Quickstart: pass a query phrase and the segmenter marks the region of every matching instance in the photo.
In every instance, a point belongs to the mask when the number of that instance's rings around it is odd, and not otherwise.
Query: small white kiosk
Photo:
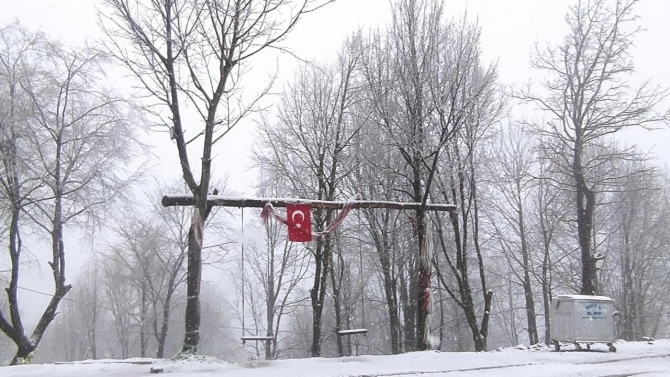
[[[585,343],[589,349],[591,343],[606,343],[612,353],[617,351],[613,343],[616,341],[615,324],[619,314],[615,310],[613,301],[610,297],[600,296],[576,295],[560,295],[552,299],[551,310],[551,339],[555,347],[556,351],[560,351],[560,342],[573,343],[580,349],[580,343]]]

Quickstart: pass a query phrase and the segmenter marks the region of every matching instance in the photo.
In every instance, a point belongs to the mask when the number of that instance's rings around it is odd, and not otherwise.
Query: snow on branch
[[[296,198],[236,198],[210,195],[207,200],[210,206],[236,207],[239,208],[263,208],[268,202],[274,207],[284,207],[288,204],[298,203],[303,204],[310,204],[312,208],[331,209],[342,209],[349,201],[334,201],[312,200]],[[351,209],[364,208],[379,208],[403,210],[416,210],[421,208],[422,203],[414,203],[383,201],[356,200],[351,203]],[[162,204],[164,207],[177,206],[192,206],[194,202],[193,196],[185,194],[174,195],[168,194],[163,197]],[[426,203],[424,209],[431,211],[454,211],[457,207],[453,204],[438,204]]]

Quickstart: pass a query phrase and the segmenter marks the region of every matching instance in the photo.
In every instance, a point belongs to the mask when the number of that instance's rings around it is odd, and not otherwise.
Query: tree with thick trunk
[[[668,115],[657,113],[654,108],[667,96],[668,92],[652,86],[647,82],[632,90],[626,81],[634,70],[629,50],[640,28],[634,25],[635,17],[633,10],[638,0],[617,0],[613,2],[605,0],[583,0],[571,7],[565,18],[569,31],[562,45],[548,47],[545,51],[537,50],[531,62],[534,67],[546,75],[540,90],[527,90],[519,94],[519,98],[534,104],[550,118],[546,125],[536,127],[538,133],[549,142],[542,147],[549,149],[552,163],[550,179],[558,186],[573,193],[575,218],[577,225],[577,241],[581,265],[581,294],[592,295],[597,291],[596,263],[600,258],[592,248],[597,207],[597,194],[618,178],[598,168],[608,161],[636,158],[629,150],[612,152],[606,145],[606,138],[631,127],[652,128],[668,119]]]
[[[104,17],[103,25],[109,38],[110,50],[131,72],[157,105],[163,106],[160,112],[171,120],[164,126],[176,143],[183,178],[194,198],[191,226],[189,233],[187,264],[187,301],[185,319],[184,353],[196,353],[200,336],[200,290],[205,221],[211,210],[207,203],[212,175],[213,145],[220,140],[250,112],[258,109],[258,101],[270,90],[271,82],[255,99],[243,103],[240,81],[245,66],[263,50],[277,46],[293,28],[301,17],[331,0],[263,0],[254,2],[245,0],[212,1],[186,0],[104,0],[111,15]],[[184,101],[194,106],[201,121],[187,137],[185,132],[189,123],[184,120]],[[188,156],[188,146],[198,140],[201,144],[199,180]]]
[[[136,176],[119,168],[127,163],[139,148],[130,119],[135,115],[130,104],[103,85],[105,56],[89,48],[74,49],[70,50],[50,41],[42,34],[32,34],[16,23],[1,30],[0,55],[0,86],[8,89],[9,113],[0,115],[0,122],[9,122],[2,129],[2,152],[4,165],[0,175],[5,198],[10,198],[12,211],[9,235],[9,248],[12,270],[7,295],[10,309],[9,318],[0,313],[0,327],[17,345],[18,349],[12,363],[29,362],[46,329],[55,318],[59,304],[72,287],[66,283],[66,246],[64,240],[66,227],[85,215],[91,225],[87,230],[93,232],[102,214],[95,210],[120,196]],[[31,335],[27,335],[21,318],[18,295],[21,248],[20,230],[29,224],[49,236],[51,248],[49,264],[54,283],[54,292]]]
[[[465,94],[465,84],[473,67],[476,51],[468,51],[470,40],[451,25],[443,23],[443,3],[420,0],[402,0],[395,4],[393,10],[393,22],[387,36],[378,33],[371,38],[366,49],[362,74],[365,81],[367,101],[372,110],[371,120],[386,134],[391,144],[404,163],[404,168],[395,172],[402,179],[402,187],[396,189],[415,203],[427,203],[435,177],[439,160],[444,156],[444,147],[460,127],[464,109],[472,98]],[[418,350],[428,349],[429,326],[427,322],[429,306],[431,277],[429,266],[418,262],[430,254],[424,241],[429,220],[426,209],[423,205],[414,211],[412,223],[417,253],[409,274],[408,293],[401,289],[400,296],[412,302],[412,309],[404,310],[406,344],[412,342]],[[476,88],[471,92],[475,97],[480,88]]]

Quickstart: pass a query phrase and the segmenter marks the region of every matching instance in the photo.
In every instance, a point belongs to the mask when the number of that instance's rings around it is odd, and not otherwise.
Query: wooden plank
[[[332,201],[312,200],[293,198],[236,198],[210,195],[208,198],[208,204],[212,206],[234,207],[241,208],[263,208],[267,203],[271,203],[275,207],[284,207],[288,204],[300,203],[301,204],[310,204],[313,208],[330,209],[340,209],[345,205],[346,201]],[[380,208],[402,210],[416,210],[421,208],[421,203],[408,203],[402,202],[357,200],[353,202],[352,208]],[[165,195],[162,199],[162,204],[164,207],[177,206],[191,206],[195,203],[192,195]],[[427,203],[423,209],[433,211],[452,211],[456,210],[455,204],[437,204]]]
[[[338,334],[339,335],[346,336],[350,335],[367,334],[368,330],[366,329],[352,329],[348,330],[341,330],[337,332]]]

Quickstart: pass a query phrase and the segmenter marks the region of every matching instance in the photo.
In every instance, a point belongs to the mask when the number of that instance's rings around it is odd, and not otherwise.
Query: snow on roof
[[[613,299],[609,297],[604,296],[586,295],[560,295],[556,297],[557,299],[566,300],[580,300],[601,301],[613,301]]]

